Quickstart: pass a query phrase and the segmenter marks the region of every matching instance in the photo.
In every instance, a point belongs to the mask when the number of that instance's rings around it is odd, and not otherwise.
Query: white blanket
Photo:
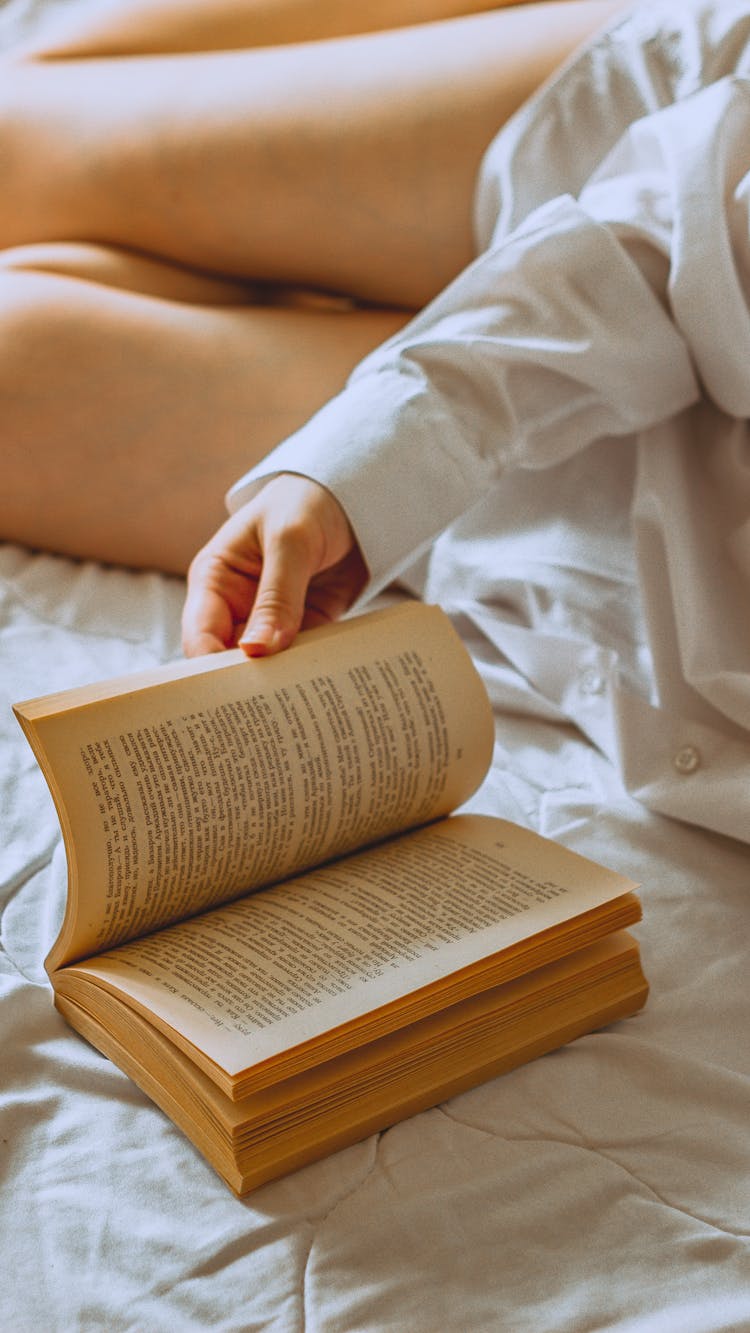
[[[673,1330],[678,1333],[750,1329],[750,1060],[746,1016],[750,853],[747,847],[646,812],[624,795],[608,763],[574,731],[529,716],[498,716],[494,770],[473,805],[529,824],[641,880],[645,919],[639,931],[653,994],[644,1012],[236,1201],[179,1132],[118,1070],[71,1033],[53,1008],[41,961],[56,929],[65,888],[65,863],[54,809],[20,730],[6,706],[0,714],[0,901],[2,905],[0,1155],[2,1161],[0,1327],[18,1333],[220,1330],[447,1333]],[[176,580],[104,569],[0,548],[0,678],[5,701],[148,665],[177,654],[181,586]]]

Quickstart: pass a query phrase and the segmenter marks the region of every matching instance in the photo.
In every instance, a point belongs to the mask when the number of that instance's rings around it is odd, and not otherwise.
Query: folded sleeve
[[[672,417],[707,392],[728,412],[750,411],[750,330],[743,265],[750,260],[744,167],[749,109],[747,84],[741,79],[728,79],[634,124],[577,197],[561,196],[535,210],[513,234],[489,246],[465,272],[401,332],[362,362],[343,391],[232,489],[227,501],[234,508],[270,476],[284,470],[312,476],[336,495],[350,518],[371,573],[373,591],[395,576],[408,560],[512,470],[552,467],[601,438],[616,448],[616,440]]]

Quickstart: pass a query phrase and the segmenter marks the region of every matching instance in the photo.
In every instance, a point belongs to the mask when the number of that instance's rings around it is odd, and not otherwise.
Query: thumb
[[[239,641],[239,646],[251,657],[270,655],[289,646],[301,627],[304,615],[307,590],[316,568],[308,543],[294,540],[290,533],[272,540],[265,556],[251,615]]]

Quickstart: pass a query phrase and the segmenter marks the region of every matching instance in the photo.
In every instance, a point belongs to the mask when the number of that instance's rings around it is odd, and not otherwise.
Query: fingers
[[[191,657],[210,652],[218,652],[236,645],[238,634],[246,622],[254,601],[261,565],[260,557],[255,554],[252,535],[246,531],[242,519],[235,516],[222,526],[208,544],[197,553],[188,571],[188,589],[182,615],[182,644],[185,655]]]
[[[280,651],[291,643],[303,624],[308,588],[320,565],[319,540],[315,541],[316,533],[287,528],[268,541],[264,555],[261,574],[251,616],[238,643],[249,656],[262,656]]]
[[[369,574],[359,548],[356,543],[349,553],[339,563],[313,579],[308,589],[302,628],[306,629],[336,620],[347,611],[368,581]]]
[[[187,656],[220,651],[239,643],[248,656],[263,656],[278,652],[292,642],[300,628],[332,620],[347,610],[368,579],[367,571],[344,512],[328,490],[303,476],[284,474],[276,478],[226,522],[192,562],[188,577],[188,590],[183,615],[183,649]]]
[[[188,592],[183,610],[182,625],[182,646],[186,656],[195,656],[222,651],[233,645],[235,632],[234,624],[224,600],[216,594],[211,593],[194,581],[192,585],[188,584]]]

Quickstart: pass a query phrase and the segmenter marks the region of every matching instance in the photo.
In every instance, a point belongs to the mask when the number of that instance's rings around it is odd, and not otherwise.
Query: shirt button
[[[605,687],[605,679],[602,673],[593,668],[588,668],[582,673],[581,680],[581,689],[583,693],[591,695],[601,694]]]
[[[675,770],[682,775],[689,775],[693,773],[700,767],[701,761],[701,756],[699,750],[694,745],[685,745],[678,750],[674,757],[673,761]]]

